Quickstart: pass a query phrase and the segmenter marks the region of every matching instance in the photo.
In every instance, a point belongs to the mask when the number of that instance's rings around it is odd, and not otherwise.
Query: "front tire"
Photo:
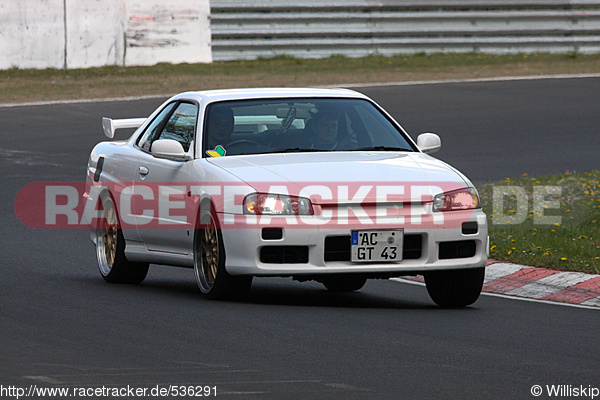
[[[426,286],[431,299],[440,306],[453,308],[464,307],[472,304],[479,298],[483,285],[485,273],[485,267],[468,269],[436,271],[429,272],[424,275]]]
[[[110,195],[106,194],[102,198],[103,209],[101,213],[100,225],[96,228],[96,255],[99,269],[104,280],[110,283],[120,283],[139,284],[144,280],[148,272],[149,267],[149,263],[133,263],[128,261],[125,255],[125,241],[122,231],[119,227],[119,220],[117,211],[113,201]]]
[[[202,207],[199,218],[199,226],[195,233],[194,242],[194,269],[197,283],[200,290],[205,297],[211,299],[226,299],[241,296],[249,291],[252,281],[252,276],[233,276],[228,273],[225,268],[225,261],[226,255],[221,232],[216,215],[209,207]]]

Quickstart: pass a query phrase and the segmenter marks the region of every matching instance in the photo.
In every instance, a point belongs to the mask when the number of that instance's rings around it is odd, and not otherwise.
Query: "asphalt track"
[[[563,385],[600,387],[599,311],[483,296],[472,307],[459,310],[440,309],[432,303],[423,287],[391,281],[370,281],[360,293],[333,294],[314,283],[299,283],[286,279],[256,279],[248,298],[234,302],[207,301],[199,296],[191,270],[152,266],[147,280],[140,286],[109,285],[100,278],[87,232],[76,230],[33,230],[19,223],[14,213],[14,199],[19,189],[29,182],[83,180],[88,152],[102,138],[100,117],[144,117],[164,99],[147,99],[138,101],[67,104],[0,108],[1,255],[0,304],[0,391],[7,387],[95,387],[123,385],[145,388],[172,385],[216,385],[218,398],[249,399],[530,399],[532,385]],[[599,167],[600,78],[441,84],[360,88],[391,112],[415,138],[418,132],[433,131],[441,135],[444,148],[437,154],[479,183],[524,174],[554,174],[568,170],[583,171]],[[5,390],[0,398],[11,398]]]

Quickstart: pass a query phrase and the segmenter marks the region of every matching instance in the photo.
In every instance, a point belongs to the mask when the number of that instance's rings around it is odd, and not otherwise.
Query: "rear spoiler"
[[[146,118],[117,119],[114,120],[106,117],[102,117],[102,125],[105,136],[109,138],[113,138],[116,130],[118,129],[131,128],[137,128],[145,122]]]

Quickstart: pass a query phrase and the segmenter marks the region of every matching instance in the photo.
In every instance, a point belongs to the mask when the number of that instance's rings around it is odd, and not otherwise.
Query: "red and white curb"
[[[506,295],[589,306],[600,307],[600,276],[576,272],[563,272],[545,268],[529,267],[514,264],[500,263],[495,263],[487,266],[484,287],[485,292],[497,293]]]
[[[492,262],[487,265],[484,283],[483,292],[492,294],[537,300],[545,302],[554,302],[600,308],[600,275],[595,275],[578,272],[564,272],[545,268],[524,266],[510,263]],[[401,281],[424,282],[422,277],[406,277],[397,279]]]

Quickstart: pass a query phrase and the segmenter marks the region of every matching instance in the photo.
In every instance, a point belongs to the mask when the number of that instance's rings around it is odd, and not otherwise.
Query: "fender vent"
[[[98,160],[95,171],[93,181],[98,183],[102,172],[104,161],[104,157],[100,157]]]

